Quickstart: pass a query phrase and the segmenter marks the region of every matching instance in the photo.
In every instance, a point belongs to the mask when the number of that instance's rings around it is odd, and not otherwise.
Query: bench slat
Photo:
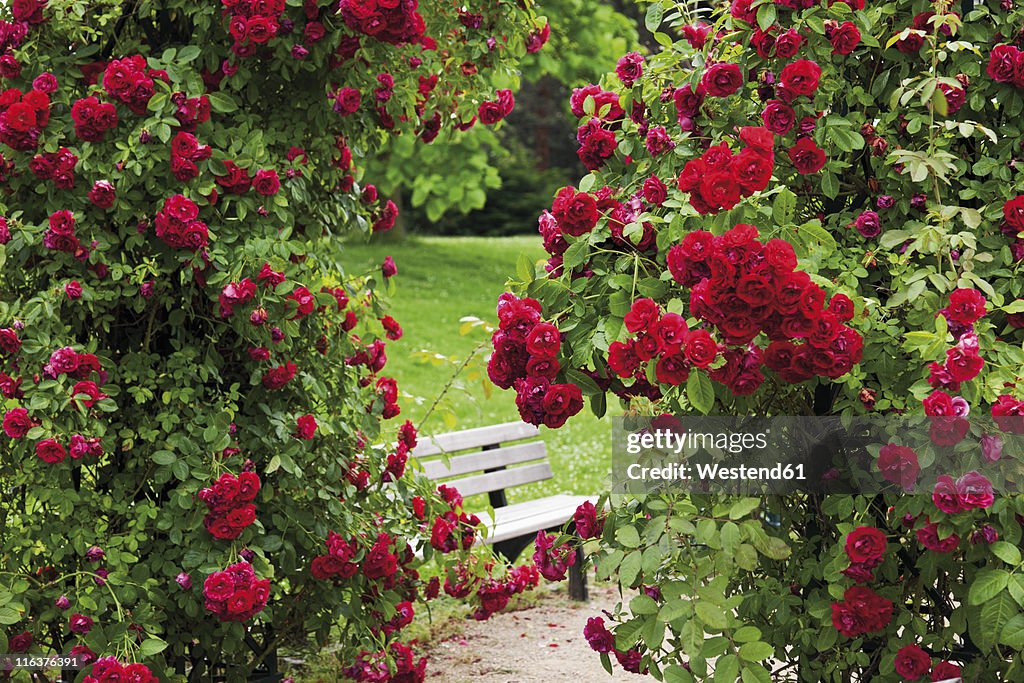
[[[480,515],[482,522],[490,531],[489,536],[480,542],[487,544],[493,544],[526,535],[534,535],[537,531],[561,526],[572,518],[573,514],[579,505],[588,500],[596,504],[598,499],[586,496],[564,495],[557,495],[495,510],[495,522],[485,515]]]
[[[445,453],[449,453],[538,437],[540,433],[538,427],[522,422],[513,422],[443,434],[423,438],[412,452],[413,456],[418,458]]]
[[[471,496],[479,493],[486,493],[526,484],[547,480],[554,476],[548,461],[521,467],[468,477],[446,483],[455,488],[465,497]]]
[[[421,463],[426,477],[435,480],[477,472],[489,469],[543,459],[546,455],[546,445],[542,442],[532,442],[468,454],[450,458],[447,467],[441,458]]]

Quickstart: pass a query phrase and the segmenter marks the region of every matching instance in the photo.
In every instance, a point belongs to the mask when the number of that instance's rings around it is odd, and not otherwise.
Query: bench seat
[[[488,536],[481,541],[488,544],[493,544],[527,535],[535,535],[538,531],[560,527],[572,518],[578,506],[589,500],[596,505],[597,497],[591,497],[562,494],[501,507],[495,509],[495,519],[492,521],[487,513],[478,513],[482,526],[488,529]]]
[[[411,453],[424,475],[438,484],[443,484],[457,489],[464,498],[487,493],[494,515],[485,512],[476,513],[487,533],[478,543],[491,545],[510,562],[532,543],[538,531],[555,531],[571,521],[578,506],[589,500],[596,504],[597,497],[561,494],[508,505],[505,489],[551,479],[553,474],[538,427],[521,422],[514,422],[425,437]],[[577,561],[569,570],[569,591],[572,598],[579,600],[587,600],[585,577],[582,572],[583,556],[577,549]]]

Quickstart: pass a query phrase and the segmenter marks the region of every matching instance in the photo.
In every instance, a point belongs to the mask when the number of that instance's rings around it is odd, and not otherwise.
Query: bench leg
[[[576,549],[576,562],[569,568],[568,579],[568,586],[571,600],[588,602],[588,594],[586,580],[586,573],[584,569],[584,554],[581,547]]]

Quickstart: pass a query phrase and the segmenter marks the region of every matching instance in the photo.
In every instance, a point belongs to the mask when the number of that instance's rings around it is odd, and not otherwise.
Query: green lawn
[[[395,422],[407,417],[419,425],[430,405],[457,368],[448,361],[433,366],[414,357],[420,350],[450,358],[464,359],[486,336],[477,331],[465,336],[460,335],[460,318],[474,316],[496,324],[495,304],[509,275],[514,273],[520,252],[538,260],[545,257],[539,237],[443,238],[439,237],[417,237],[398,242],[349,245],[346,266],[353,272],[373,268],[390,254],[399,266],[391,313],[405,329],[402,340],[389,343],[387,373],[396,378],[403,393],[403,413]],[[595,495],[607,487],[606,480],[610,465],[610,427],[607,420],[598,420],[585,410],[559,431],[542,428],[555,476],[547,482],[511,490],[509,496],[511,503],[561,492]],[[462,379],[449,395],[443,410],[435,411],[423,426],[423,433],[438,433],[452,430],[443,417],[448,411],[458,419],[453,429],[463,429],[519,419],[512,392],[495,389],[490,398],[485,397],[480,378],[471,383]],[[479,356],[481,368],[489,349],[489,344]]]

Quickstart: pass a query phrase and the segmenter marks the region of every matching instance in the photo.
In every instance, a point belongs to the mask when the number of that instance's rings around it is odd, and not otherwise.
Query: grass
[[[396,260],[398,271],[391,312],[404,329],[403,339],[389,344],[386,372],[397,379],[403,395],[401,417],[420,425],[431,404],[457,369],[457,364],[489,337],[479,329],[467,335],[460,335],[460,319],[469,315],[497,324],[495,306],[509,276],[514,273],[520,252],[537,261],[545,257],[539,236],[467,238],[415,237],[404,241],[348,245],[346,264],[354,272],[373,268],[389,254]],[[554,473],[553,480],[509,490],[509,502],[519,502],[557,493],[596,494],[606,489],[610,462],[610,426],[606,420],[599,420],[584,410],[559,430],[542,429]],[[439,410],[435,410],[422,426],[422,433],[429,434],[519,420],[513,392],[494,389],[489,399],[483,386],[484,376],[470,381],[464,372]],[[470,369],[482,368],[490,349],[487,343]],[[434,363],[424,363],[420,351],[434,357]]]
[[[388,362],[385,373],[396,378],[402,393],[402,413],[394,422],[409,418],[427,434],[519,420],[512,391],[486,390],[483,366],[490,349],[487,342],[474,363],[455,382],[444,403],[423,422],[435,398],[455,373],[459,363],[490,337],[480,329],[462,336],[460,319],[469,315],[496,324],[495,305],[522,252],[536,261],[545,257],[539,237],[445,238],[420,236],[402,241],[347,245],[346,267],[352,272],[374,271],[388,254],[394,258],[399,268],[390,313],[403,326],[403,339],[388,344]],[[518,502],[558,493],[597,494],[606,488],[610,462],[610,423],[583,411],[558,430],[541,429],[555,476],[551,480],[508,490],[509,502]],[[443,596],[431,603],[431,617],[423,609],[402,636],[426,644],[461,634],[469,605]],[[308,660],[294,675],[304,683],[338,680],[346,662],[339,662],[329,650]],[[539,595],[529,593],[516,597],[508,609],[522,609],[538,601]],[[466,500],[469,508],[483,509],[487,503],[484,495]],[[469,374],[475,369],[480,376],[470,381]],[[435,362],[423,362],[424,355]]]

